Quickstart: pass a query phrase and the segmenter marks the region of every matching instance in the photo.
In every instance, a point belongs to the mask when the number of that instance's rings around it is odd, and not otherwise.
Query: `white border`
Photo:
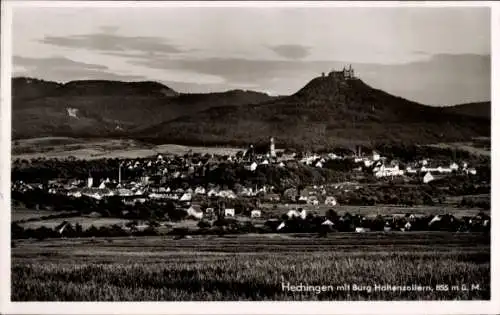
[[[492,162],[492,174],[500,174],[500,166],[495,163],[500,155],[499,130],[500,126],[496,123],[500,114],[495,106],[500,96],[494,87],[500,86],[499,77],[495,70],[499,63],[500,5],[493,2],[386,2],[257,2],[253,1],[243,2],[150,2],[86,1],[77,2],[47,1],[2,1],[1,30],[2,42],[1,49],[1,102],[0,121],[1,127],[0,140],[2,156],[0,160],[0,212],[1,253],[0,258],[0,313],[9,314],[99,314],[112,313],[137,314],[358,314],[500,314],[500,278],[498,268],[500,260],[500,253],[497,246],[500,230],[496,228],[496,214],[492,213],[491,281],[491,301],[415,302],[163,302],[159,303],[141,302],[108,303],[102,302],[80,303],[33,302],[25,303],[10,303],[10,254],[10,214],[10,193],[11,111],[10,89],[11,83],[11,37],[12,8],[21,6],[40,7],[120,7],[124,5],[131,7],[298,7],[467,7],[489,6],[491,10],[492,102],[492,148],[491,152]],[[500,203],[499,196],[494,193],[496,187],[500,187],[500,177],[492,176],[492,209]]]

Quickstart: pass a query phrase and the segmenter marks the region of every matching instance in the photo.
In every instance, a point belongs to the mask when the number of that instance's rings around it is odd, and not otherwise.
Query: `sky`
[[[13,13],[13,76],[26,76],[61,82],[89,79],[100,79],[130,81],[158,81],[180,92],[209,92],[236,89],[260,91],[275,95],[293,94],[314,77],[352,63],[358,77],[374,87],[427,105],[451,105],[470,102],[490,100],[490,8],[403,8],[324,7],[320,8],[234,7],[73,7],[15,7]]]

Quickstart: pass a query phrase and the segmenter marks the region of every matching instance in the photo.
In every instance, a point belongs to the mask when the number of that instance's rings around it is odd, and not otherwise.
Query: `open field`
[[[443,148],[460,150],[468,152],[475,155],[482,156],[490,156],[491,154],[490,139],[485,137],[478,138],[471,140],[473,141],[465,142],[441,143],[428,146],[439,148]]]
[[[159,153],[164,154],[184,154],[191,150],[194,153],[226,154],[235,153],[241,149],[237,148],[215,147],[194,147],[170,144],[156,145],[150,145],[133,140],[115,139],[82,139],[59,137],[42,138],[22,139],[14,141],[12,147],[12,159],[31,159],[43,157],[46,158],[56,158],[60,159],[72,156],[78,159],[122,158],[141,158],[155,155]]]
[[[275,208],[273,204],[263,204],[262,207],[263,214],[262,218],[249,218],[248,216],[238,215],[235,217],[240,221],[250,221],[254,224],[264,224],[267,219],[271,217],[281,216],[291,209],[295,209],[299,207],[306,209],[308,213],[312,213],[316,215],[325,215],[329,209],[334,209],[340,216],[348,212],[352,214],[359,214],[369,218],[377,216],[379,214],[385,216],[403,216],[408,213],[419,215],[424,215],[451,214],[458,218],[465,216],[475,216],[481,211],[487,214],[491,214],[489,210],[456,208],[457,207],[447,205],[439,206],[423,206],[411,207],[384,205],[372,206],[354,206],[342,205],[333,207],[324,205],[314,206],[311,205],[279,204]],[[93,225],[97,228],[103,226],[110,226],[114,224],[123,226],[130,220],[121,218],[91,217],[78,215],[71,217],[44,219],[42,217],[47,216],[64,214],[69,212],[60,212],[44,210],[38,210],[13,207],[11,219],[12,222],[22,220],[33,219],[29,222],[25,222],[20,224],[23,228],[31,228],[35,229],[44,226],[52,229],[64,221],[74,224],[79,223],[85,229]],[[197,229],[197,221],[193,220],[184,220],[179,222],[166,222],[173,228],[180,228]],[[160,231],[165,230],[161,226]]]
[[[12,207],[11,216],[11,222],[18,221],[41,219],[42,217],[49,216],[66,214],[72,213],[70,212],[62,211],[40,210],[31,209],[16,207]]]
[[[367,234],[335,233],[326,238],[317,238],[311,235],[255,235],[214,237],[196,237],[176,241],[170,237],[149,237],[102,239],[64,239],[40,241],[25,240],[15,241],[12,250],[12,301],[164,301],[187,300],[420,300],[443,299],[490,299],[490,236],[472,233],[435,233],[371,233]],[[282,285],[295,285],[328,286],[323,292],[294,292],[283,290]],[[406,290],[384,291],[375,289],[375,285],[426,286],[425,290]],[[372,286],[370,290],[356,291],[352,285]],[[448,290],[439,290],[439,285],[449,285]],[[336,286],[351,284],[348,290]],[[452,285],[460,286],[459,290],[452,289]]]
[[[479,208],[458,208],[452,205],[424,206],[417,206],[409,207],[394,205],[357,206],[345,205],[330,206],[326,205],[318,205],[318,206],[303,204],[287,204],[277,204],[276,207],[272,204],[262,204],[262,206],[264,213],[275,215],[285,214],[290,209],[302,208],[313,214],[324,215],[330,209],[334,209],[340,216],[348,212],[351,214],[358,214],[369,217],[381,215],[403,216],[407,214],[426,215],[451,214],[456,217],[471,216],[475,216],[481,211],[489,215],[490,210],[483,210]]]
[[[19,224],[24,228],[30,228],[35,229],[44,226],[52,229],[60,224],[64,221],[74,224],[79,223],[83,229],[86,229],[93,225],[98,228],[102,226],[110,226],[116,224],[121,226],[130,221],[126,219],[114,218],[104,218],[100,217],[96,218],[81,216],[77,216],[79,217],[62,218],[28,222]]]

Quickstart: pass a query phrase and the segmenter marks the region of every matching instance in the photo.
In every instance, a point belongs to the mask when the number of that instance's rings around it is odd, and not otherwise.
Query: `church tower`
[[[270,151],[269,149],[270,155],[273,159],[274,158],[276,157],[276,153],[275,148],[274,138],[272,136],[270,139]]]
[[[93,179],[90,173],[89,172],[89,176],[87,182],[87,187],[90,188],[93,186]]]

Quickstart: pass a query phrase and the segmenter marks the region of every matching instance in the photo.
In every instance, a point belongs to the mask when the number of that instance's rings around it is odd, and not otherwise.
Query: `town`
[[[189,153],[182,156],[170,154],[158,154],[149,158],[110,160],[105,170],[90,166],[86,179],[68,174],[65,178],[50,175],[41,183],[38,172],[34,177],[21,170],[29,161],[14,161],[13,172],[12,197],[14,204],[38,209],[73,210],[94,217],[110,217],[126,219],[119,228],[125,230],[147,230],[156,234],[160,228],[166,231],[212,231],[283,232],[313,232],[346,231],[365,232],[373,230],[390,231],[429,230],[489,230],[490,217],[482,211],[489,210],[489,201],[462,198],[456,206],[478,208],[478,215],[456,219],[452,213],[413,213],[414,206],[449,206],[446,196],[488,193],[489,184],[479,176],[475,167],[466,160],[424,159],[409,161],[385,157],[375,150],[363,151],[358,146],[351,152],[300,153],[276,149],[274,137],[270,139],[267,145],[255,147],[251,145],[247,150],[228,155],[200,154]],[[48,217],[62,219],[53,236],[70,235],[78,223],[71,223],[66,219],[76,214],[72,212]],[[375,208],[383,205],[399,206],[399,213],[385,213]],[[340,216],[340,205],[352,207]],[[368,212],[360,213],[359,208],[368,208]],[[77,165],[78,161],[69,160],[70,165]],[[16,224],[27,223],[20,220]]]

